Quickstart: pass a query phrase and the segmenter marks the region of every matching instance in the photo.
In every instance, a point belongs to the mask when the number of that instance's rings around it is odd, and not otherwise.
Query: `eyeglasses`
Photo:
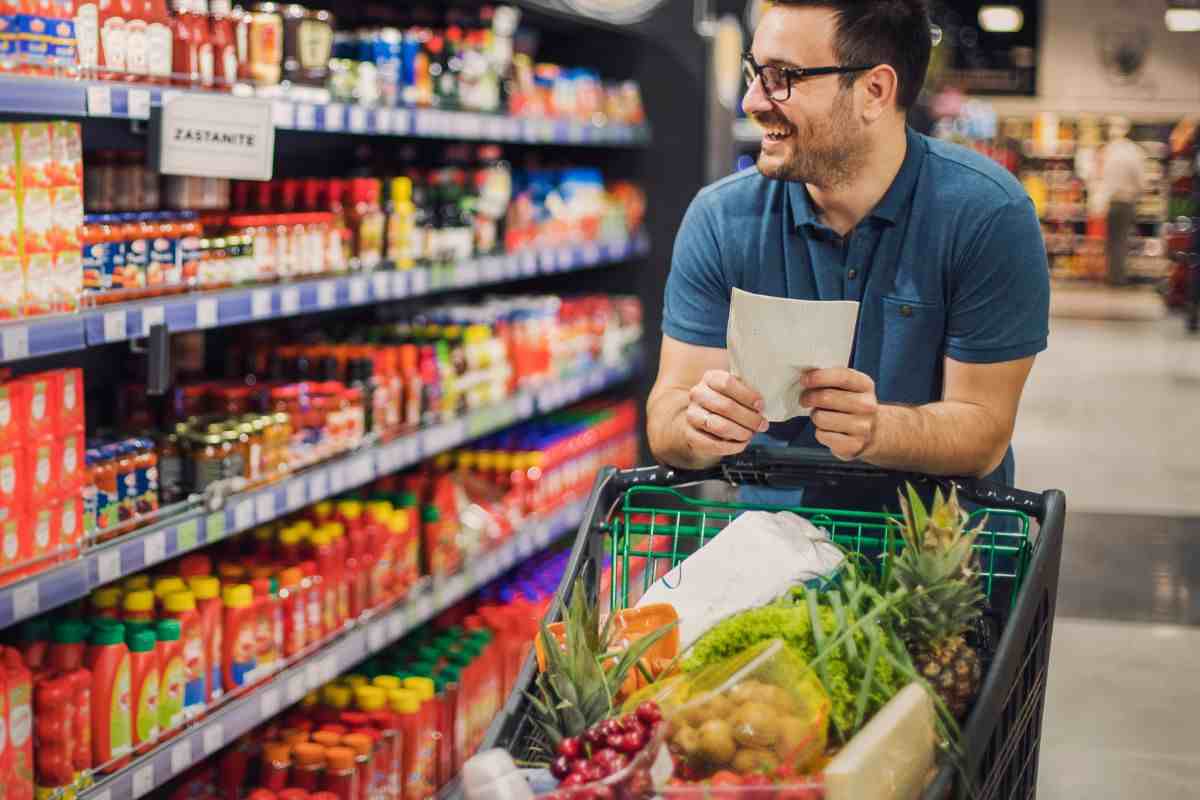
[[[831,66],[825,67],[791,68],[768,65],[759,65],[749,51],[743,54],[743,73],[748,86],[752,85],[756,79],[761,79],[765,91],[771,99],[777,102],[785,102],[790,98],[793,82],[803,80],[807,78],[838,74],[846,74],[871,70],[874,66]]]

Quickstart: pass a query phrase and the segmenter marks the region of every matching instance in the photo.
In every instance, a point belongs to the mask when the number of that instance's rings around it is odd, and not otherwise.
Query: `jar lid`
[[[265,760],[279,764],[288,764],[291,760],[291,746],[285,742],[269,742],[263,745],[263,752]]]
[[[318,730],[311,735],[312,740],[316,743],[328,748],[336,747],[340,745],[342,740],[342,735],[336,732],[327,730]]]
[[[354,752],[359,759],[365,758],[370,756],[374,748],[374,742],[370,736],[363,733],[350,733],[343,737],[343,744]]]
[[[356,754],[354,750],[348,747],[337,746],[326,749],[326,759],[327,769],[337,771],[343,771],[354,769]]]
[[[294,746],[291,754],[297,766],[310,767],[323,765],[326,760],[326,750],[324,746],[314,742],[301,742]]]

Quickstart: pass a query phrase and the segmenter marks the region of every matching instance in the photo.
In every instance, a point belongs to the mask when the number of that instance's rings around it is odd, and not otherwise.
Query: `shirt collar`
[[[888,190],[869,216],[894,225],[911,197],[921,170],[927,149],[926,141],[911,128],[906,128],[907,144],[905,157],[900,169]],[[794,224],[797,228],[822,225],[817,214],[806,186],[801,182],[788,182],[788,189]]]

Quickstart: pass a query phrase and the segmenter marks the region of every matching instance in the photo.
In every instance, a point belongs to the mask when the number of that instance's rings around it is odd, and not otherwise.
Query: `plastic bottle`
[[[256,613],[253,588],[246,584],[238,584],[225,587],[222,593],[222,601],[224,606],[222,644],[222,681],[225,691],[235,691],[253,679],[257,664],[256,627]]]
[[[355,800],[369,800],[379,796],[374,792],[375,782],[376,756],[376,739],[378,735],[375,731],[352,732],[343,737],[343,744],[354,752],[354,759],[356,774],[356,787]]]
[[[73,785],[75,778],[73,755],[75,729],[70,710],[74,698],[69,676],[62,675],[40,679],[35,686],[33,697],[37,755],[35,781],[39,797],[52,796],[56,790],[67,789]]]
[[[238,80],[239,68],[234,26],[229,0],[209,0],[210,22],[210,36],[215,68],[215,84],[219,89],[230,90]]]
[[[389,184],[386,230],[386,257],[392,264],[395,269],[406,270],[415,267],[414,234],[415,207],[412,201],[412,182],[409,177],[394,177]]]
[[[271,581],[266,578],[256,578],[250,583],[254,593],[253,608],[254,618],[255,659],[256,665],[251,682],[270,676],[277,666],[278,656],[275,648],[274,625],[274,604],[270,593]]]
[[[264,744],[259,780],[263,788],[275,792],[283,791],[289,784],[289,775],[292,763],[291,746],[277,741]]]
[[[377,180],[370,178],[355,178],[351,180],[350,197],[350,207],[347,214],[347,223],[352,232],[354,254],[361,270],[368,271],[376,269],[382,263],[386,219],[380,207],[380,186]]]
[[[195,596],[191,590],[169,594],[163,602],[165,616],[179,623],[182,639],[182,656],[185,672],[182,712],[185,720],[195,719],[202,714],[206,703],[206,684],[209,674],[208,648],[204,636],[203,626],[200,614],[197,609]]]
[[[199,80],[198,84],[200,88],[213,88],[215,80],[215,66],[214,51],[207,13],[207,5],[205,0],[192,0],[189,5],[190,19],[192,26],[192,34],[197,44],[199,72]]]
[[[331,635],[340,626],[339,607],[339,583],[340,570],[332,538],[328,532],[323,530],[315,533],[308,539],[320,578],[321,618],[321,629],[323,637]]]
[[[184,710],[185,702],[186,672],[183,654],[183,645],[180,621],[176,619],[165,619],[158,622],[155,629],[157,641],[156,651],[158,656],[160,681],[159,699],[158,703],[160,735],[164,738],[172,737],[185,720]]]
[[[323,576],[319,573],[317,562],[313,560],[306,560],[301,562],[299,566],[304,576],[302,584],[301,593],[305,610],[305,638],[306,646],[316,643],[324,637],[323,622],[324,603],[323,598]]]
[[[311,742],[306,742],[295,745],[292,751],[293,765],[290,776],[290,786],[310,792],[315,792],[320,790],[323,783],[326,759],[325,748],[319,744]]]
[[[147,73],[150,81],[157,84],[166,84],[170,82],[173,70],[173,33],[166,7],[165,0],[144,0],[144,8],[143,15],[146,21],[146,47]]]
[[[281,571],[278,576],[279,586],[279,602],[283,618],[283,656],[290,659],[306,648],[306,615],[305,600],[302,595],[303,573],[300,568],[291,567]]]
[[[152,624],[155,620],[155,597],[154,592],[146,589],[127,591],[123,600],[123,621],[127,623],[136,623],[144,625]]]
[[[421,694],[405,688],[388,692],[390,709],[397,715],[401,732],[402,765],[401,770],[401,788],[403,800],[423,800],[433,793],[430,769],[432,765],[431,750],[433,743],[421,711],[422,705]]]
[[[132,741],[137,755],[142,755],[150,750],[158,736],[160,719],[158,705],[160,678],[158,659],[156,651],[157,639],[155,631],[148,627],[139,627],[132,630],[126,627],[126,642],[130,653]]]
[[[358,787],[358,772],[356,766],[356,755],[354,749],[339,746],[328,748],[325,753],[326,759],[326,767],[321,790],[334,794],[339,800],[359,800]]]
[[[222,665],[223,648],[224,606],[220,595],[221,587],[219,579],[212,576],[197,576],[189,580],[189,585],[195,598],[202,637],[206,651],[206,663],[208,667],[205,684],[205,699],[209,705],[222,697],[224,688]]]
[[[374,681],[375,685],[358,688],[355,692],[356,706],[368,717],[373,728],[378,732],[380,739],[371,786],[376,797],[397,797],[401,760],[399,720],[388,707],[387,688],[399,688],[401,681],[391,676],[379,676]],[[378,682],[383,678],[391,678],[382,684]]]
[[[127,66],[127,37],[126,24],[132,13],[132,3],[127,0],[100,0],[98,7],[99,48],[98,53],[98,77],[105,80],[124,79]]]
[[[123,766],[132,749],[131,670],[131,658],[125,639],[125,628],[120,622],[95,626],[86,657],[87,666],[92,676],[92,710],[93,730],[92,741],[94,765],[103,772],[110,772]]]

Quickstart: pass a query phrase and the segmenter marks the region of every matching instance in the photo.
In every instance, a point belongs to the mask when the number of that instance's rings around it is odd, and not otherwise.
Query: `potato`
[[[733,688],[728,692],[728,696],[735,704],[739,705],[760,700],[761,694],[766,685],[756,680],[750,679],[742,682]]]
[[[760,691],[757,700],[770,706],[781,714],[794,714],[797,710],[797,704],[791,692],[777,686],[765,685]]]
[[[740,774],[757,773],[771,773],[779,766],[779,760],[771,751],[752,748],[742,748],[737,752],[732,761],[732,769]]]
[[[772,747],[779,737],[778,713],[769,705],[758,702],[752,702],[744,705],[735,711],[732,717],[733,735],[739,745],[764,749]]]
[[[733,705],[729,699],[719,695],[714,695],[706,699],[698,700],[691,704],[682,712],[681,716],[686,723],[698,728],[707,721],[713,719],[728,719],[733,710]]]
[[[700,737],[698,731],[693,727],[686,725],[681,725],[673,735],[671,739],[672,744],[687,758],[693,758],[699,754],[700,750]]]
[[[816,730],[799,718],[792,716],[783,716],[778,721],[779,738],[776,744],[776,751],[780,757],[790,761],[798,759],[803,760],[815,754],[809,751],[821,747],[821,740]]]
[[[736,752],[736,745],[733,738],[730,724],[726,720],[718,719],[710,719],[699,728],[699,752],[707,761],[716,766],[723,766],[728,764]]]

